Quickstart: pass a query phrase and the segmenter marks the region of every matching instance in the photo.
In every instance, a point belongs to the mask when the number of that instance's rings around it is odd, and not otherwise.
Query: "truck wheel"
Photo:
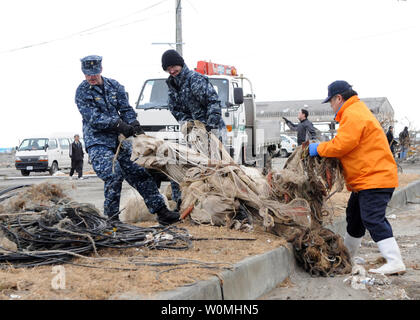
[[[30,171],[26,170],[21,170],[22,177],[23,176],[29,176],[30,175]]]
[[[280,156],[284,158],[286,158],[288,155],[288,153],[286,149],[281,149],[280,152]]]
[[[57,162],[53,162],[53,163],[49,171],[50,175],[52,175],[58,171],[58,166]]]

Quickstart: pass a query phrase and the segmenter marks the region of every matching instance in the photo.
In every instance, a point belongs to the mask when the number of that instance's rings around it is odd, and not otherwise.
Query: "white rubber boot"
[[[377,273],[386,275],[393,274],[402,274],[405,272],[406,268],[403,262],[398,245],[394,237],[392,237],[376,242],[383,257],[386,259],[387,263],[377,269],[370,269],[369,272],[373,273]]]
[[[344,239],[344,244],[348,250],[353,264],[363,264],[365,263],[363,258],[357,257],[355,256],[361,244],[362,238],[363,237],[357,238],[350,236],[346,231]]]

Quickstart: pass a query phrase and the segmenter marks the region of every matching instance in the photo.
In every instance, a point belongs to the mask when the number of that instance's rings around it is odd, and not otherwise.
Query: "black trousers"
[[[71,164],[70,177],[72,177],[75,170],[78,174],[79,179],[81,177],[82,177],[83,164],[83,160],[72,160]]]
[[[392,228],[385,215],[387,205],[391,198],[394,190],[394,188],[385,188],[381,189],[370,189],[357,192],[352,192],[348,202],[346,211],[347,231],[350,236],[358,238],[365,236],[364,235],[367,228],[373,240],[377,242],[394,236],[393,235]]]

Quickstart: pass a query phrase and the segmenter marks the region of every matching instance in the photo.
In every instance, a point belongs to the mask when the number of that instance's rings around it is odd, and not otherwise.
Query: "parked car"
[[[280,153],[280,157],[288,157],[296,148],[297,144],[293,139],[293,138],[287,135],[283,134],[281,134],[281,142]]]
[[[15,166],[17,170],[20,170],[23,176],[28,176],[32,172],[49,172],[51,176],[58,171],[58,170],[71,167],[71,160],[69,156],[69,147],[72,141],[71,137],[42,137],[38,138],[25,138],[17,148],[16,146],[15,161]]]

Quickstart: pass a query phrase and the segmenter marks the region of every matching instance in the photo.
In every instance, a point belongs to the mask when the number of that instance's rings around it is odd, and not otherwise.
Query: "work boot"
[[[166,226],[174,223],[180,221],[180,217],[179,212],[175,211],[171,211],[165,206],[164,206],[156,213],[157,215],[157,219],[160,224]]]
[[[357,252],[361,244],[362,238],[363,237],[357,238],[353,237],[348,234],[348,232],[346,232],[344,239],[344,244],[348,250],[349,251],[351,260],[353,264],[363,264],[365,263],[364,259],[360,257],[356,257]]]
[[[370,269],[369,272],[373,273],[377,273],[386,275],[393,274],[401,274],[405,273],[406,268],[403,262],[398,245],[394,237],[392,237],[376,242],[383,257],[386,259],[387,263],[379,268],[375,269]]]

